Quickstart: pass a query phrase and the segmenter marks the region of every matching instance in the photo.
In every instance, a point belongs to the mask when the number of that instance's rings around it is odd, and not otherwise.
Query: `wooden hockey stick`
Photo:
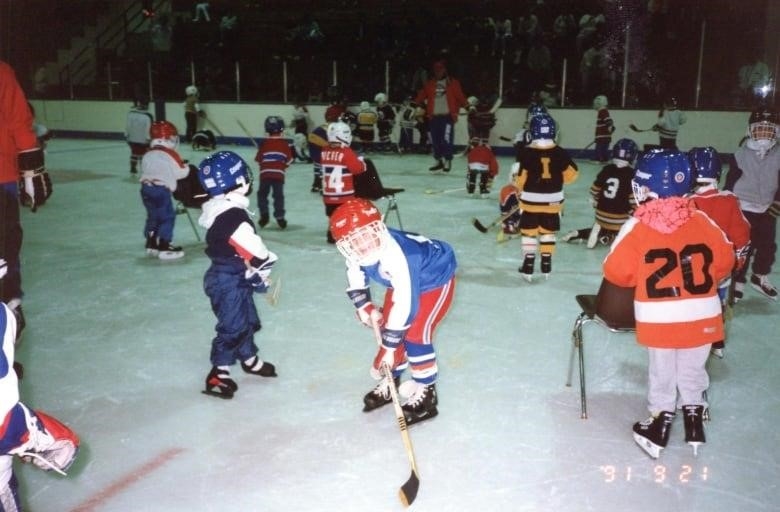
[[[411,439],[409,435],[408,428],[390,367],[384,362],[381,367],[381,371],[387,382],[393,404],[397,422],[400,429],[403,442],[411,467],[411,474],[408,480],[399,488],[399,499],[405,507],[410,506],[416,498],[419,488],[420,481],[412,444]],[[372,319],[372,326],[377,344],[381,346],[381,333],[379,325]]]
[[[476,229],[483,233],[487,233],[491,228],[501,223],[508,218],[520,210],[520,204],[504,215],[503,214],[497,218],[487,226],[483,225],[477,218],[472,218],[472,223]]]
[[[654,129],[653,127],[646,129],[642,129],[638,128],[635,124],[631,123],[629,126],[629,127],[632,131],[640,133],[643,132],[654,131]]]
[[[249,131],[242,122],[238,119],[236,119],[236,122],[252,143],[256,148],[260,148],[259,147],[257,143]]]
[[[266,294],[266,299],[270,306],[276,306],[278,302],[281,289],[281,276],[278,276],[275,280],[272,288],[269,293]]]

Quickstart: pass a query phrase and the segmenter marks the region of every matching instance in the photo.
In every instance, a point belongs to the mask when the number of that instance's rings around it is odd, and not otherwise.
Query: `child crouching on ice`
[[[216,335],[212,341],[211,358],[212,368],[206,378],[205,394],[227,399],[232,398],[238,387],[230,374],[230,367],[239,361],[243,370],[247,373],[264,377],[276,377],[275,366],[258,358],[258,348],[254,341],[254,333],[262,329],[252,293],[265,293],[269,290],[271,269],[278,258],[273,252],[269,251],[256,231],[248,213],[251,176],[249,167],[241,157],[230,151],[220,151],[204,159],[199,166],[198,175],[202,185],[211,198],[203,205],[199,224],[208,230],[206,236],[206,254],[212,261],[204,277],[204,291],[210,300],[212,309],[217,318]]]

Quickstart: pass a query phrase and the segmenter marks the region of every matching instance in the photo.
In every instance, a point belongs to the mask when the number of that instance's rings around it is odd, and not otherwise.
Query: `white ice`
[[[342,256],[325,241],[326,219],[320,195],[310,193],[311,165],[291,166],[285,188],[288,226],[284,232],[271,225],[261,233],[269,247],[281,256],[276,272],[283,282],[279,305],[272,307],[259,296],[257,301],[264,327],[256,337],[262,356],[277,365],[279,378],[263,379],[234,371],[240,388],[232,401],[201,395],[215,322],[201,283],[208,261],[185,215],[178,215],[174,242],[184,245],[187,256],[173,263],[146,258],[142,233],[144,217],[137,181],[128,174],[128,148],[123,142],[55,139],[48,144],[47,159],[55,194],[36,214],[25,210],[23,260],[24,307],[28,324],[17,358],[26,366],[22,400],[62,419],[83,439],[78,460],[66,478],[17,465],[24,503],[30,511],[370,512],[403,510],[396,493],[411,472],[391,406],[363,414],[362,397],[374,384],[367,371],[375,351],[372,333],[358,323],[346,295]],[[430,156],[373,156],[386,186],[407,189],[396,197],[403,228],[450,242],[458,252],[459,268],[455,302],[435,336],[440,370],[438,418],[409,428],[422,484],[411,511],[757,511],[780,510],[778,305],[749,288],[730,325],[725,359],[709,361],[712,421],[706,425],[707,442],[696,457],[684,441],[681,415],[659,460],[652,460],[632,441],[631,424],[645,418],[646,355],[630,334],[613,334],[592,324],[585,327],[589,419],[581,420],[576,368],[573,387],[565,387],[574,321],[579,311],[574,295],[597,291],[605,249],[559,243],[550,280],[527,283],[519,277],[520,241],[496,243],[495,230],[483,235],[470,224],[474,216],[486,224],[498,217],[497,190],[505,182],[512,159],[500,157],[501,173],[489,200],[468,197],[464,187],[465,159],[456,159],[450,175],[430,175]],[[562,233],[593,224],[586,193],[599,167],[580,161],[581,178],[568,188]],[[222,146],[239,152],[257,170],[251,146]],[[206,155],[182,146],[182,155],[196,164]],[[389,212],[388,224],[398,226],[396,212]]]

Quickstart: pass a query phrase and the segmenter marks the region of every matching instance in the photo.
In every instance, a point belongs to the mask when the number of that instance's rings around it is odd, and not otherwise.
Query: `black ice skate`
[[[382,378],[374,388],[363,397],[364,405],[363,412],[369,412],[381,407],[392,402],[389,385],[386,378]],[[400,377],[394,377],[393,382],[396,387],[398,387],[400,382]]]
[[[269,222],[269,217],[266,213],[266,215],[261,215],[259,220],[258,221],[258,226],[262,228],[266,226]]]
[[[162,260],[172,260],[181,258],[185,255],[182,247],[178,246],[174,246],[168,241],[164,240],[160,240],[158,246],[158,258]]]
[[[518,270],[521,274],[523,278],[529,282],[532,282],[533,278],[534,267],[535,261],[535,254],[526,254],[522,266]]]
[[[231,399],[238,387],[234,380],[231,379],[229,371],[213,367],[206,379],[203,393],[212,396],[225,399]]]
[[[541,253],[541,261],[540,266],[542,275],[547,279],[548,279],[551,272],[552,266],[552,255],[548,253]]]
[[[247,373],[264,377],[277,377],[274,365],[268,362],[263,362],[259,357],[255,356],[253,358],[241,363],[242,369]]]
[[[656,417],[651,417],[641,422],[635,423],[633,427],[633,435],[635,442],[653,458],[658,458],[662,449],[666,447],[669,439],[671,425],[675,416],[674,412],[663,411]]]
[[[438,412],[437,408],[438,400],[435,384],[426,385],[414,382],[415,386],[402,407],[407,425],[411,425],[437,416]]]
[[[159,253],[159,249],[156,234],[155,232],[151,232],[147,235],[145,248],[146,250],[146,255],[154,257],[158,257]]]
[[[317,193],[322,192],[322,177],[320,176],[315,176],[312,183],[310,191],[314,193]]]
[[[440,159],[438,159],[436,163],[436,164],[429,168],[429,171],[433,172],[443,170],[444,168],[444,162]]]
[[[778,296],[777,290],[772,284],[769,280],[767,275],[752,274],[750,280],[751,286],[758,291],[768,298],[772,300],[777,300]]]
[[[277,218],[276,220],[278,225],[280,229],[284,229],[286,228],[288,224],[285,218]]]
[[[684,416],[685,437],[685,441],[693,447],[694,455],[696,457],[698,447],[702,444],[706,442],[703,426],[704,412],[704,405],[684,405],[682,408]]]

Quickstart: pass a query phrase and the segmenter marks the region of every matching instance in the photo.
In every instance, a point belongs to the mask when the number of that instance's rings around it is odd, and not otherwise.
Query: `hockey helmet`
[[[190,85],[185,88],[185,93],[187,96],[191,96],[198,95],[199,91],[195,85]]]
[[[531,119],[536,116],[540,115],[547,114],[547,109],[542,104],[534,103],[528,107],[527,112],[526,123],[530,124]]]
[[[626,138],[622,138],[615,143],[612,149],[612,154],[613,160],[619,160],[631,165],[636,158],[639,152],[637,144],[633,140]]]
[[[179,141],[178,132],[175,126],[168,121],[160,120],[152,123],[150,128],[151,146],[162,146],[173,150],[178,144]]]
[[[284,120],[279,116],[274,115],[266,117],[264,124],[265,131],[270,134],[278,134],[284,131],[284,127],[285,125]]]
[[[361,111],[370,109],[370,103],[367,101],[362,101],[359,106],[359,107]]]
[[[329,221],[331,232],[336,241],[336,247],[345,258],[359,265],[370,265],[375,263],[386,244],[389,234],[378,209],[369,201],[365,199],[349,199],[337,208],[332,214]]]
[[[554,140],[556,136],[556,127],[555,122],[552,117],[545,113],[532,117],[530,121],[529,131],[530,131],[532,140]]]
[[[722,164],[718,152],[712,147],[694,147],[688,152],[688,156],[691,166],[691,170],[696,182],[704,184],[717,184],[720,179],[722,171]]]
[[[757,151],[762,158],[777,143],[778,129],[778,115],[776,111],[762,107],[753,111],[749,119],[747,134],[748,138],[747,143],[748,148]]]
[[[671,109],[669,110],[674,110],[678,108],[678,101],[677,97],[673,96],[670,96],[665,99],[664,104],[664,108]]]
[[[328,125],[327,130],[327,138],[329,143],[339,144],[344,147],[349,147],[352,141],[352,132],[350,126],[346,123],[342,121],[338,121]]]
[[[139,96],[135,98],[133,107],[139,110],[146,110],[148,109],[149,99],[144,96]]]
[[[638,160],[635,174],[632,183],[633,193],[638,204],[652,198],[662,198],[686,195],[691,189],[691,169],[688,157],[679,151],[659,148],[647,151]]]
[[[248,193],[251,183],[251,175],[248,164],[236,153],[229,151],[219,151],[205,158],[198,167],[198,177],[202,186],[211,197],[222,195],[231,191],[245,187],[244,193]]]
[[[376,94],[374,100],[378,105],[382,106],[387,103],[387,97],[385,93],[381,92]]]
[[[593,103],[593,108],[598,110],[604,108],[608,107],[608,101],[606,96],[604,95],[598,95],[594,98]]]

